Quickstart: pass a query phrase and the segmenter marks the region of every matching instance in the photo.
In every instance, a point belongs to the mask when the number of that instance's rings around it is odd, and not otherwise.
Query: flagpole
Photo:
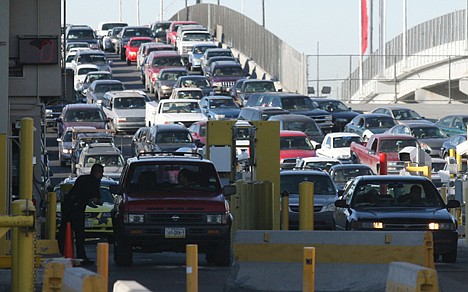
[[[362,61],[363,57],[362,50],[362,36],[363,38],[362,31],[362,1],[364,0],[360,0],[358,1],[359,7],[359,43],[358,41],[359,47],[359,53],[360,51],[359,58],[359,81],[360,86],[359,87],[361,95],[363,92],[363,74]]]
[[[403,62],[404,67],[406,67],[407,55],[407,0],[403,0],[403,42],[402,46]]]

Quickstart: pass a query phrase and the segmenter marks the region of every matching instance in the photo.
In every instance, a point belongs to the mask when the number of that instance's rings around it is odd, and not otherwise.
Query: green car
[[[467,134],[468,115],[458,114],[456,115],[449,115],[442,118],[438,121],[436,123],[437,126],[450,137],[455,135],[462,134]]]
[[[86,207],[85,220],[85,234],[86,238],[104,238],[112,241],[113,233],[111,214],[114,204],[114,195],[109,190],[109,186],[118,183],[110,178],[103,178],[101,181],[101,199],[103,203],[102,206],[97,206],[97,208],[93,208],[89,206]],[[60,203],[62,194],[61,187],[62,185],[69,184],[73,185],[76,181],[76,177],[69,177],[64,180],[54,188],[54,192],[56,192],[57,200],[57,216],[56,220],[57,224],[57,233],[61,223],[61,203]]]

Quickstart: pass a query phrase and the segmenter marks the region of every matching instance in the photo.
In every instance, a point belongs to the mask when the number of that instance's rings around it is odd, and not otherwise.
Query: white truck
[[[203,114],[198,100],[194,99],[167,99],[156,102],[155,101],[146,103],[146,107],[145,124],[149,126],[157,124],[174,124],[178,123],[184,125],[188,128],[192,123],[199,121],[207,121],[207,117]]]
[[[361,138],[358,134],[352,133],[339,132],[335,133],[330,133],[325,136],[321,145],[320,149],[317,149],[316,152],[317,156],[333,158],[337,159],[341,161],[349,161],[351,157],[350,156],[350,146],[351,142],[363,143]]]
[[[194,44],[205,43],[214,44],[213,39],[211,35],[208,31],[183,31],[179,37],[177,44],[177,49],[182,58],[188,59],[189,53],[191,53]]]

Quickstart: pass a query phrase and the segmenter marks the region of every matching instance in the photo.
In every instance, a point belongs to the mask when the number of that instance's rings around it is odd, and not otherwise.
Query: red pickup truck
[[[378,174],[380,170],[380,153],[387,153],[387,174],[398,174],[404,166],[404,162],[399,160],[399,151],[408,146],[416,147],[418,143],[414,136],[406,135],[374,134],[370,137],[368,143],[360,143],[352,142],[350,146],[351,158],[354,163],[361,163],[370,166],[374,172]]]

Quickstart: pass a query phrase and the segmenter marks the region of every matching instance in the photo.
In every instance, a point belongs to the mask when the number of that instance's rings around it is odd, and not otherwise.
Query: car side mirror
[[[346,201],[342,199],[338,199],[340,200],[335,201],[335,207],[342,208],[348,208],[349,206],[346,202]]]
[[[280,92],[283,92],[283,88],[280,88],[276,91]]]
[[[446,203],[446,207],[450,209],[451,208],[457,208],[461,206],[460,202],[457,200],[448,200],[447,205]]]
[[[63,118],[59,117],[55,119],[57,121],[55,122],[62,123],[62,119]]]
[[[223,187],[223,190],[224,196],[230,196],[236,194],[237,190],[235,185],[227,185]]]

